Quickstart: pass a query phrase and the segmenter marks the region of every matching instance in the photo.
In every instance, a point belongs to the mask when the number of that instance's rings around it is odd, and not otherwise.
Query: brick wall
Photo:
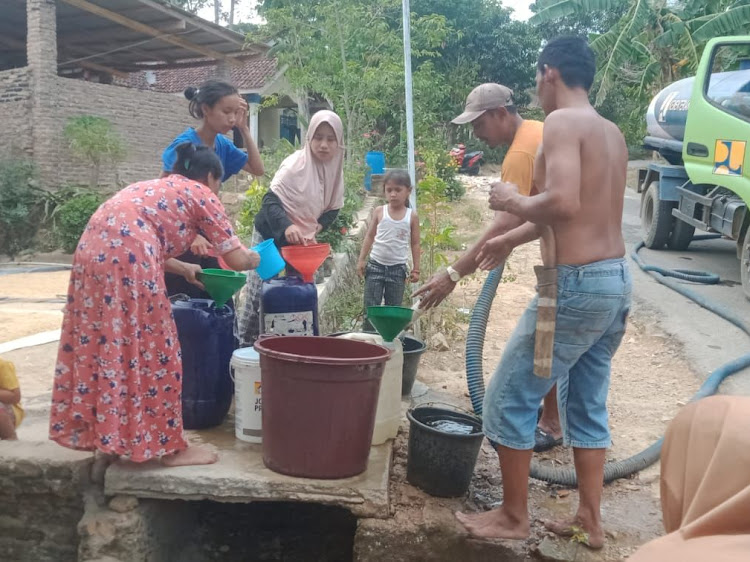
[[[117,179],[124,184],[157,177],[161,172],[160,157],[163,150],[186,126],[198,124],[187,112],[187,101],[182,96],[136,90],[127,88],[63,78],[57,75],[58,61],[56,33],[56,0],[27,0],[27,56],[31,72],[28,111],[22,114],[28,126],[23,132],[31,131],[30,139],[23,149],[33,151],[33,158],[40,172],[41,183],[45,188],[53,189],[69,183],[88,184],[91,165],[74,158],[66,146],[63,131],[69,118],[84,115],[100,116],[110,120],[123,139],[127,152],[127,159],[115,169],[110,165],[100,170],[99,183],[114,188]],[[4,90],[0,82],[0,96]]]
[[[30,117],[31,109],[31,92],[30,88],[31,76],[29,67],[0,71],[0,121],[4,130],[0,138],[0,159],[22,155],[31,156],[32,148],[32,125]]]
[[[63,134],[68,118],[84,115],[92,115],[107,118],[122,138],[127,152],[126,160],[117,166],[117,173],[121,182],[128,183],[158,177],[161,170],[161,153],[174,138],[187,127],[199,123],[187,114],[187,101],[181,96],[136,90],[120,87],[58,77],[54,77],[53,99],[44,101],[45,109],[34,125],[43,127],[48,133],[48,141],[43,146],[35,145],[35,160],[40,169],[44,184],[52,188],[69,183],[87,184],[91,168],[88,164],[77,159],[67,149]],[[114,187],[116,178],[115,169],[107,165],[100,172],[100,184]]]

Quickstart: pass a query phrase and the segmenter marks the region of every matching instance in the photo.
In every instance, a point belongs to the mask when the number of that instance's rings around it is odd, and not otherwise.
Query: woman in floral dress
[[[254,269],[259,263],[259,255],[242,247],[221,204],[212,191],[224,176],[221,163],[212,150],[187,143],[180,145],[173,175],[128,186],[100,206],[91,218],[75,251],[55,373],[50,424],[50,438],[65,447],[99,452],[137,462],[159,459],[166,465],[208,464],[216,461],[216,453],[210,448],[188,445],[183,435],[181,403],[182,371],[180,345],[164,283],[164,271],[182,274],[185,278],[199,285],[196,275],[201,267],[172,259],[186,251],[197,234],[204,236],[232,269],[240,270]]]

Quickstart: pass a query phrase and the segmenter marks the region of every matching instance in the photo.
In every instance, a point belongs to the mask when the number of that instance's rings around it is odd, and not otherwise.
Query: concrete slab
[[[356,477],[338,480],[320,480],[297,478],[281,475],[267,469],[263,463],[261,445],[246,443],[235,439],[233,422],[231,415],[224,425],[212,430],[187,432],[192,443],[211,443],[219,449],[219,460],[215,465],[183,467],[163,467],[154,462],[142,465],[121,461],[114,464],[107,470],[105,480],[105,493],[109,495],[122,494],[145,498],[184,500],[210,500],[224,502],[281,501],[318,503],[343,507],[350,510],[356,517],[385,518],[390,516],[388,485],[392,455],[392,442],[372,448],[367,471]]]
[[[29,465],[40,466],[58,466],[70,464],[88,464],[93,458],[93,454],[89,452],[72,450],[61,446],[52,441],[24,441],[20,439],[16,441],[0,441],[0,465],[19,463],[23,462]]]

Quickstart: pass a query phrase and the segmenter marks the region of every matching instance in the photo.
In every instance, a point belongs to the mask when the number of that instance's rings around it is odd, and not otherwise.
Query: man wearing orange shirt
[[[505,86],[493,83],[485,83],[474,89],[467,98],[464,112],[451,122],[459,125],[472,123],[474,135],[492,148],[502,145],[509,146],[501,167],[501,181],[517,185],[521,194],[527,196],[533,191],[533,172],[535,159],[542,140],[543,123],[535,120],[524,120],[518,113],[513,101],[513,91]],[[504,212],[496,212],[493,222],[473,245],[451,266],[437,273],[415,292],[415,296],[422,296],[422,308],[428,309],[438,305],[452,292],[461,278],[474,272],[478,266],[476,259],[486,242],[521,225],[522,221],[514,215]],[[536,431],[536,451],[545,451],[563,442],[554,388],[545,399],[543,416]]]

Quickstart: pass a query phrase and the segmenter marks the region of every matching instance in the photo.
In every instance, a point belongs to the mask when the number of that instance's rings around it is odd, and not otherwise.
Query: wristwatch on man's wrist
[[[453,268],[452,266],[447,266],[446,270],[452,282],[457,283],[461,280],[462,277],[460,273]]]

